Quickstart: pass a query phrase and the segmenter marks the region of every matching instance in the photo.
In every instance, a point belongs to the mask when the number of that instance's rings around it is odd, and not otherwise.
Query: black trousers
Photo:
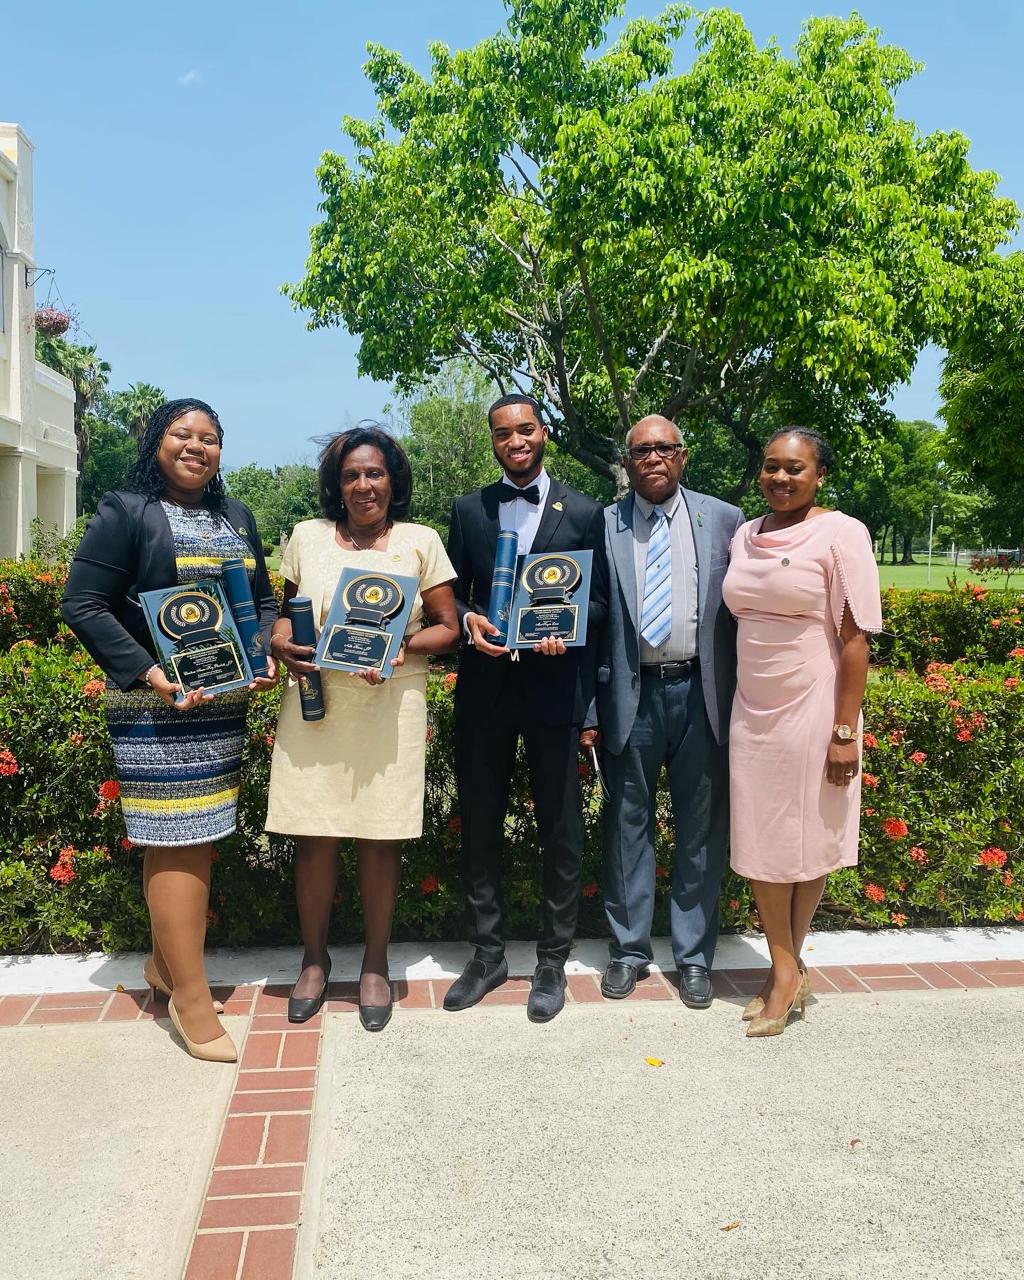
[[[472,690],[463,687],[464,704],[456,710],[455,753],[461,820],[462,873],[466,899],[468,937],[480,959],[496,961],[505,953],[501,868],[505,821],[519,738],[523,740],[543,862],[541,931],[537,946],[538,963],[565,964],[577,923],[584,833],[581,805],[578,750],[579,726],[546,724],[536,715],[520,669],[510,673],[495,704],[489,706],[486,717],[474,712]]]

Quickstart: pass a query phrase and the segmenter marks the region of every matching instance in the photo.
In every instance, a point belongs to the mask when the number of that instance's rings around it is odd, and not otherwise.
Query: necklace
[[[345,534],[355,549],[362,551],[367,551],[372,550],[384,535],[392,528],[391,519],[386,519],[383,526],[373,539],[368,545],[363,545],[358,542],[351,529],[346,525]]]

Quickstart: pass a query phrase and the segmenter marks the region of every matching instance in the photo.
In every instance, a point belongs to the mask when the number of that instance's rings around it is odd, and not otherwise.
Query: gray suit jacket
[[[609,575],[608,615],[597,673],[596,716],[605,748],[618,755],[624,749],[636,717],[640,697],[638,591],[635,566],[633,527],[634,497],[632,493],[605,509],[605,533]],[[709,496],[681,489],[691,524],[698,568],[698,653],[706,711],[716,742],[726,743],[735,685],[735,622],[721,599],[722,583],[728,564],[730,541],[746,518],[738,508]]]

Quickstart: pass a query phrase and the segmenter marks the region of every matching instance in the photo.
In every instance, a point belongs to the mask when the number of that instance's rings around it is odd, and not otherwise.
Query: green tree
[[[492,452],[486,410],[498,394],[487,376],[469,361],[452,361],[412,394],[400,398],[391,411],[395,432],[408,455],[413,477],[412,518],[446,534],[453,499],[497,478],[500,473]]]
[[[1000,488],[1007,483],[1024,484],[1024,251],[1008,255],[988,277],[977,304],[967,312],[953,335],[939,384],[945,402],[941,414],[947,425],[950,458],[977,481]]]
[[[126,390],[112,393],[107,397],[109,413],[120,422],[131,436],[136,440],[140,439],[153,413],[166,399],[166,393],[157,386],[143,382],[130,384]]]
[[[75,344],[62,337],[45,336],[37,331],[35,342],[37,359],[71,380],[75,392],[74,413],[74,426],[77,448],[76,514],[80,516],[83,511],[83,494],[84,474],[90,451],[90,443],[88,411],[105,390],[110,372],[110,364],[98,357],[95,344],[90,346]]]
[[[811,19],[789,58],[773,42],[759,50],[739,15],[716,8],[694,20],[695,61],[686,74],[672,75],[672,47],[694,15],[689,5],[670,4],[658,18],[631,21],[605,51],[607,23],[623,10],[622,0],[508,0],[507,28],[466,51],[431,45],[432,73],[424,78],[392,51],[371,45],[366,72],[378,99],[376,118],[343,122],[354,156],[325,153],[318,170],[324,220],[313,228],[305,278],[286,290],[313,328],[341,324],[360,338],[359,370],[408,391],[458,355],[472,359],[499,388],[529,390],[543,402],[557,446],[616,483],[622,437],[631,420],[654,410],[680,420],[696,436],[717,424],[739,444],[744,460],[732,493],[743,492],[757,469],[763,437],[758,418],[812,421],[839,440],[882,433],[892,420],[879,409],[887,391],[910,374],[919,347],[946,334],[953,316],[970,308],[996,248],[1018,223],[1015,204],[995,196],[996,175],[972,171],[962,134],[922,134],[896,114],[893,94],[917,69],[907,53],[883,43],[859,17]]]
[[[270,469],[252,463],[225,474],[226,487],[231,494],[248,505],[254,514],[261,537],[268,543],[277,542],[283,533],[289,535],[299,521],[312,518],[319,514],[319,494],[317,468],[307,464],[291,464]]]

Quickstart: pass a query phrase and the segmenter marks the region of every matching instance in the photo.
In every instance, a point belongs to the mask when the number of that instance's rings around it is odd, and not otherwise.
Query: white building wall
[[[77,451],[74,433],[74,393],[69,381],[35,361],[35,301],[30,269],[35,268],[32,193],[33,145],[18,125],[0,123],[0,414],[0,557],[18,556],[30,550],[31,522],[37,515],[63,534],[74,524]]]

